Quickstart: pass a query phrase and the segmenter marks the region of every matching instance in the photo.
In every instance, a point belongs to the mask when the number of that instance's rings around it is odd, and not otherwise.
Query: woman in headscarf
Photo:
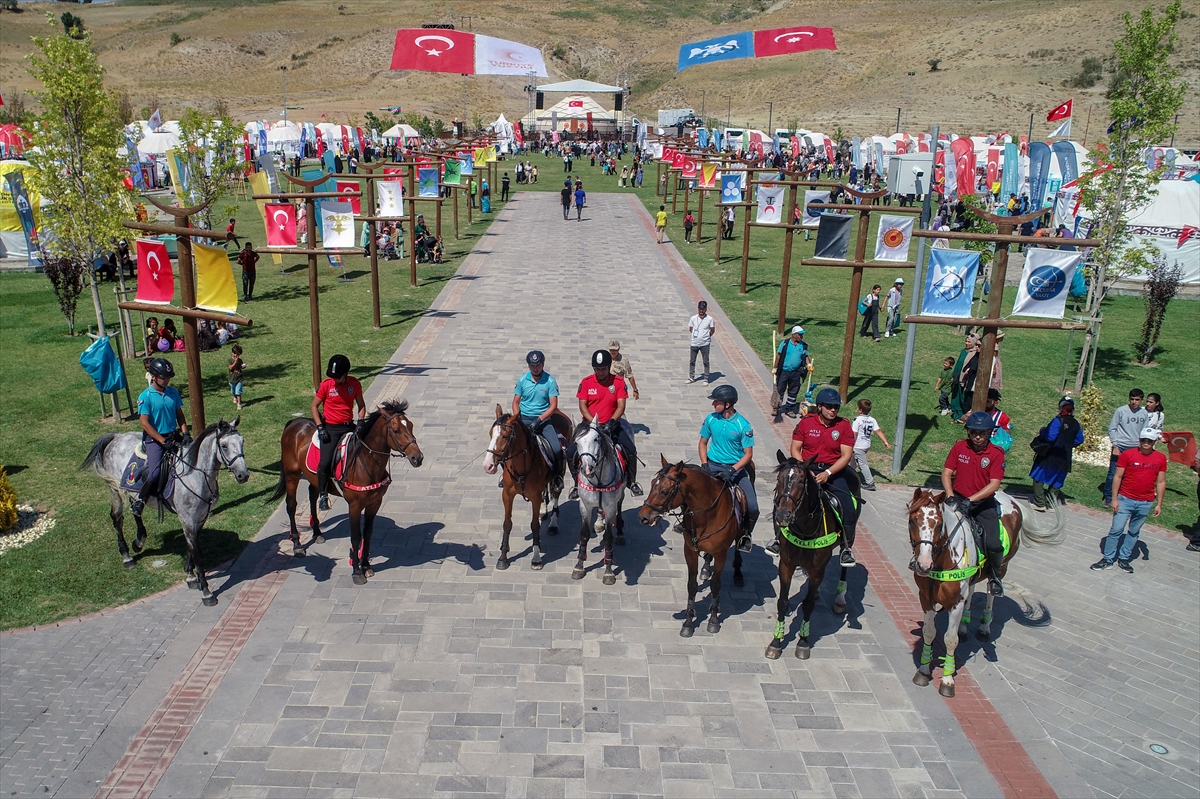
[[[1064,396],[1059,403],[1059,414],[1045,427],[1041,429],[1031,445],[1035,453],[1033,465],[1030,473],[1034,487],[1034,509],[1040,511],[1047,510],[1050,501],[1047,496],[1047,489],[1062,489],[1067,474],[1071,471],[1073,449],[1084,443],[1084,436],[1080,424],[1074,417],[1074,399]]]

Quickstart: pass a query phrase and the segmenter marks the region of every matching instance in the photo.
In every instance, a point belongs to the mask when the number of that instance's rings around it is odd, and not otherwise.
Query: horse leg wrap
[[[786,633],[786,625],[783,620],[779,620],[776,622],[774,636],[777,639],[782,639]]]
[[[944,677],[951,677],[955,672],[955,663],[953,654],[948,654],[943,657],[943,667],[942,669]]]
[[[800,628],[800,638],[807,638],[810,633],[810,621],[806,619],[802,621]]]
[[[837,587],[837,593],[840,594],[844,593],[847,589],[847,584],[845,580],[839,580]]]
[[[922,648],[921,659],[921,665],[925,666],[930,664],[932,659],[932,644],[924,644]]]
[[[965,609],[962,615],[961,623],[964,626],[970,625],[971,613],[970,609]]]
[[[989,609],[984,609],[982,616],[982,624],[985,626],[989,624],[992,620],[992,611]]]

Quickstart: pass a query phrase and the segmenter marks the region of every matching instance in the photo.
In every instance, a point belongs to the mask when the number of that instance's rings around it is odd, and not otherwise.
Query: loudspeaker
[[[535,106],[537,110],[544,110],[544,94],[540,91],[536,93],[536,99]]]
[[[623,93],[617,93],[614,97],[614,111],[623,111]]]

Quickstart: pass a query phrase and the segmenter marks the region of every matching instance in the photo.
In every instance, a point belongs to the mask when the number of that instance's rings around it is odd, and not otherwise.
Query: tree
[[[64,29],[64,33],[74,39],[81,40],[84,38],[84,26],[82,18],[74,15],[70,12],[64,12],[60,17],[60,21]]]
[[[75,321],[78,299],[85,285],[84,276],[88,270],[87,262],[81,262],[70,256],[59,256],[48,259],[44,264],[44,272],[51,282],[62,313],[68,322],[70,336],[75,336]]]
[[[18,90],[6,98],[3,106],[0,106],[0,124],[14,124],[27,129],[35,118],[33,113],[28,109],[23,92]]]
[[[930,58],[926,63],[930,68],[929,72],[935,72],[939,71],[939,66],[942,60],[938,58]]]
[[[240,148],[241,130],[229,116],[219,117],[208,116],[192,108],[186,108],[179,121],[179,153],[186,177],[182,176],[184,202],[188,205],[208,204],[198,216],[202,226],[212,229],[212,204],[226,189],[228,182],[239,175],[241,168]]]
[[[127,126],[135,120],[133,104],[132,100],[126,91],[122,90],[115,96],[117,117],[122,126]]]
[[[105,243],[124,234],[120,222],[125,217],[122,166],[116,151],[124,142],[114,99],[103,87],[103,70],[91,48],[89,33],[79,40],[65,34],[32,38],[38,51],[30,56],[30,74],[42,84],[42,90],[34,93],[44,109],[32,132],[33,146],[26,155],[31,164],[30,183],[51,204],[43,209],[43,219],[52,235],[46,237],[45,246],[53,256],[66,257],[86,266],[91,278],[91,291],[100,335],[106,333],[93,259]]]
[[[1146,317],[1143,324],[1141,341],[1135,345],[1139,363],[1148,365],[1153,359],[1154,349],[1160,334],[1168,304],[1178,291],[1182,277],[1182,270],[1178,262],[1168,268],[1165,257],[1159,256],[1149,273],[1143,290],[1146,300]]]
[[[1157,19],[1153,9],[1147,6],[1135,21],[1128,13],[1124,15],[1125,34],[1115,42],[1115,72],[1109,91],[1111,125],[1107,136],[1089,154],[1095,169],[1079,179],[1080,201],[1093,220],[1089,236],[1102,242],[1085,269],[1091,279],[1086,310],[1092,320],[1084,341],[1076,384],[1077,392],[1085,382],[1090,351],[1099,329],[1099,309],[1113,283],[1142,269],[1146,266],[1146,253],[1131,245],[1133,238],[1126,225],[1130,213],[1144,206],[1154,197],[1161,170],[1146,170],[1144,154],[1147,147],[1168,139],[1175,130],[1174,116],[1182,104],[1187,87],[1169,61],[1176,42],[1175,26],[1180,10],[1180,0],[1174,0]]]

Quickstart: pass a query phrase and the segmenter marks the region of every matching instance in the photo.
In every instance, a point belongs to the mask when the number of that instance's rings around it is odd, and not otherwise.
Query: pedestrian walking
[[[569,220],[570,209],[573,197],[573,193],[571,187],[571,182],[568,180],[564,182],[564,187],[560,192],[561,202],[564,220]]]
[[[874,343],[880,341],[878,326],[881,286],[880,284],[875,284],[869,293],[863,297],[859,304],[859,309],[862,316],[862,322],[859,334],[861,338],[871,334]]]
[[[685,236],[685,242],[690,243],[693,229],[695,225],[695,218],[690,210],[684,215],[683,224]]]
[[[582,215],[582,211],[585,205],[586,199],[586,194],[581,183],[577,182],[575,191],[574,192],[574,200],[577,217],[577,221],[581,221]]]
[[[1112,446],[1109,467],[1102,489],[1102,496],[1106,505],[1111,504],[1113,497],[1112,486],[1117,469],[1119,456],[1123,453],[1139,447],[1139,432],[1148,426],[1149,417],[1146,409],[1141,407],[1144,399],[1144,391],[1136,387],[1128,394],[1128,404],[1115,409],[1108,428],[1109,439]]]
[[[245,365],[242,358],[243,352],[241,345],[235,343],[231,349],[231,355],[227,370],[229,374],[228,380],[235,408],[240,412],[243,407],[242,403],[243,387],[243,376]]]
[[[1031,443],[1031,447],[1034,451],[1034,460],[1030,473],[1033,483],[1034,494],[1033,509],[1044,512],[1050,506],[1050,499],[1047,495],[1047,489],[1061,489],[1072,466],[1073,450],[1084,443],[1084,435],[1078,421],[1074,417],[1074,399],[1064,396],[1059,402],[1059,414],[1040,430]]]
[[[897,331],[900,323],[902,294],[905,281],[901,278],[897,278],[886,297],[887,316],[884,337],[893,337],[898,335]]]
[[[1138,447],[1123,451],[1119,456],[1112,486],[1115,494],[1110,506],[1115,514],[1107,536],[1102,540],[1102,558],[1090,567],[1094,572],[1111,568],[1115,560],[1120,569],[1130,574],[1134,571],[1130,561],[1138,544],[1140,531],[1147,518],[1160,516],[1165,492],[1167,457],[1154,449],[1161,433],[1151,428],[1144,428],[1138,435]]]
[[[712,338],[715,333],[715,319],[709,315],[707,310],[708,306],[707,302],[702,300],[698,303],[697,312],[689,321],[690,345],[689,372],[689,383],[696,383],[695,371],[697,354],[702,355],[703,367],[702,379],[707,383],[710,376],[710,349]]]
[[[242,268],[243,300],[248,301],[253,299],[253,293],[256,276],[256,265],[260,257],[254,249],[251,241],[247,241],[243,249],[238,255],[238,262]]]
[[[882,431],[878,422],[871,416],[872,402],[864,398],[857,401],[857,408],[858,414],[850,426],[855,433],[854,454],[856,467],[862,478],[862,483],[865,490],[872,491],[876,490],[873,476],[868,464],[868,453],[872,443],[872,435],[878,435],[890,452],[891,447]]]
[[[638,400],[641,396],[634,377],[632,362],[621,354],[621,344],[619,340],[612,338],[608,347],[612,360],[610,370],[612,374],[623,378],[628,384],[632,392],[633,399]]]
[[[661,205],[655,217],[656,243],[663,244],[665,231],[668,219],[668,215],[665,209],[665,205]]]
[[[510,180],[507,172],[505,172],[502,177],[501,184],[501,202],[507,202],[509,198],[510,188]]]

